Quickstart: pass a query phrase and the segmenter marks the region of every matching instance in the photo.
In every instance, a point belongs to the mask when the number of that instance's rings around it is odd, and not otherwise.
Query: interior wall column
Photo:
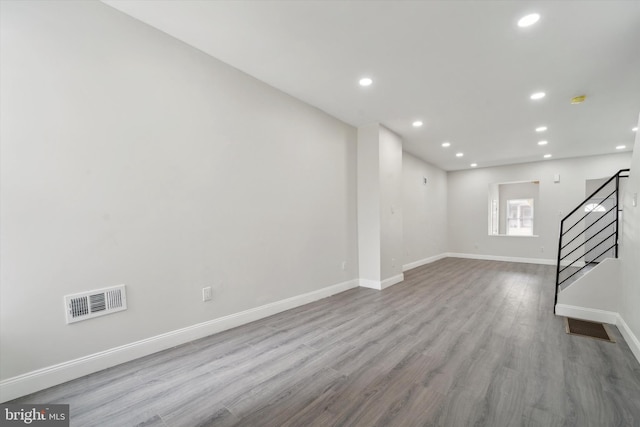
[[[358,242],[360,286],[382,289],[402,281],[403,250],[402,215],[402,142],[401,138],[378,123],[368,125],[358,128],[357,184],[358,190]]]

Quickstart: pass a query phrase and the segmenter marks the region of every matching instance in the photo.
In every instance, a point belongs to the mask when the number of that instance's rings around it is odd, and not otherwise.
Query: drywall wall
[[[404,266],[413,266],[425,261],[430,260],[447,252],[447,176],[446,172],[420,159],[405,151],[402,158],[403,192],[403,202],[402,206],[403,222]],[[423,183],[426,177],[427,183]]]
[[[402,140],[395,134],[379,124],[375,123],[358,128],[358,148],[357,152],[358,178],[358,233],[360,280],[361,286],[382,289],[402,280],[402,253],[403,249],[402,234]]]
[[[358,206],[357,211],[358,225],[358,240],[359,274],[360,278],[378,284],[381,280],[380,252],[381,238],[380,203],[380,171],[379,124],[372,124],[358,128],[357,133],[357,196]]]
[[[356,213],[356,130],[345,124],[99,2],[2,2],[0,43],[1,114],[1,221],[0,376],[4,379],[52,365],[354,279],[358,276]],[[129,310],[66,326],[62,295],[123,283],[127,285]],[[213,286],[213,302],[201,302],[201,288]]]
[[[640,228],[640,132],[636,132],[634,150],[631,165],[630,177],[627,179],[623,199],[623,219],[622,235],[620,247],[621,274],[622,278],[621,285],[621,305],[620,314],[634,337],[624,336],[635,353],[636,357],[640,362]],[[634,341],[633,345],[628,341]],[[636,202],[634,207],[634,198]]]
[[[448,207],[449,219],[448,226],[449,252],[490,257],[518,258],[538,262],[556,263],[559,223],[560,219],[584,199],[585,180],[609,177],[620,169],[628,168],[630,163],[630,152],[609,155],[547,161],[533,163],[458,171],[448,173]],[[539,181],[539,200],[535,209],[535,218],[538,237],[498,236],[489,236],[487,231],[488,193],[490,184],[502,182]],[[553,183],[554,174],[560,174],[560,183]]]
[[[608,258],[598,264],[591,270],[586,275],[582,276],[568,286],[558,294],[558,305],[574,307],[578,307],[584,310],[601,311],[609,313],[618,313],[620,305],[620,259]],[[615,316],[610,316],[608,323],[615,323]],[[558,314],[563,316],[562,309],[563,307],[559,307]]]
[[[381,242],[380,250],[381,264],[381,280],[395,278],[402,275],[403,257],[403,223],[402,174],[402,141],[400,137],[387,129],[381,126],[379,135],[380,145],[380,200]]]

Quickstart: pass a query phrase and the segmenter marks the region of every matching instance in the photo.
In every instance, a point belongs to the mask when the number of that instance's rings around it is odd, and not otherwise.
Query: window
[[[534,199],[509,199],[507,202],[507,210],[506,214],[507,222],[507,235],[528,236],[533,236]]]
[[[537,237],[538,228],[534,219],[534,205],[539,207],[539,181],[529,181],[494,183],[489,185],[488,203],[488,229],[489,235],[498,236],[520,236]]]
[[[591,204],[587,204],[584,208],[584,212],[593,212],[591,211],[598,212],[606,212],[606,209],[601,205],[597,203],[589,203]]]

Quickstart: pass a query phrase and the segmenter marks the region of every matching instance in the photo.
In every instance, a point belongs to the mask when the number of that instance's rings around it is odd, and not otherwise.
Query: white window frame
[[[506,212],[505,219],[507,222],[505,230],[507,235],[512,236],[533,236],[534,234],[535,215],[534,198],[515,198],[506,200]],[[523,215],[523,207],[530,208],[531,214],[526,216]],[[517,210],[515,217],[511,217],[512,210],[512,205],[517,205]],[[518,227],[512,227],[513,221],[515,221]],[[527,222],[530,222],[530,226],[526,226]]]

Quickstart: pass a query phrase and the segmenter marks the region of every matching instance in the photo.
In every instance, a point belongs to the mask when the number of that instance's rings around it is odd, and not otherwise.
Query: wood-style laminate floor
[[[22,398],[18,402],[71,404],[71,426],[360,426],[640,426],[640,367],[616,327],[610,327],[617,344],[566,334],[563,318],[552,315],[555,268],[551,266],[449,258],[406,272],[404,282],[382,291],[359,288],[238,328],[131,362]]]

